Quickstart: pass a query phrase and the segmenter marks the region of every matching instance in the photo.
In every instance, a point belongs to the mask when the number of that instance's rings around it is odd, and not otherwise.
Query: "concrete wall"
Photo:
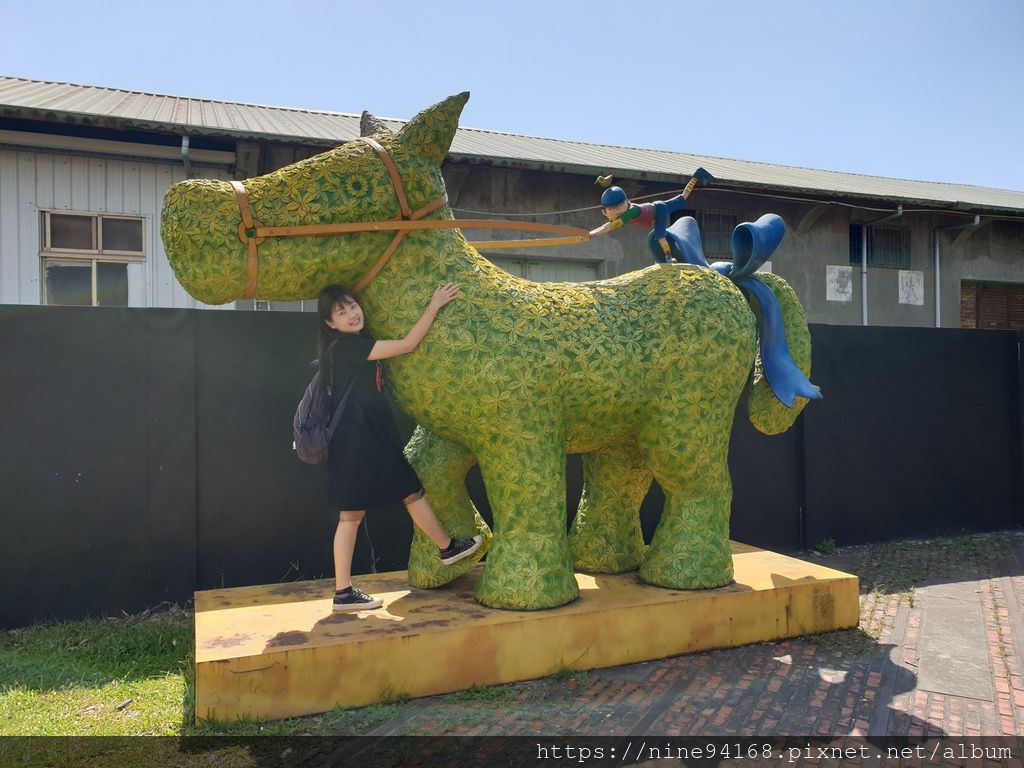
[[[940,245],[941,295],[943,326],[956,326],[959,322],[959,288],[963,281],[1024,284],[1024,222],[994,221],[971,232],[965,232],[958,238],[956,232],[943,236]]]

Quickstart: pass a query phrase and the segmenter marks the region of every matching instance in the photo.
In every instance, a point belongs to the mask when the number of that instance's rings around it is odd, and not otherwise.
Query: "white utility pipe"
[[[973,221],[969,223],[954,225],[935,227],[933,231],[934,233],[934,258],[935,328],[941,327],[941,316],[940,311],[941,307],[940,278],[940,257],[939,234],[942,231],[952,231],[959,230],[971,227],[977,227],[980,223],[980,214],[975,214]]]
[[[902,205],[898,205],[896,212],[872,221],[861,223],[861,230],[862,241],[861,252],[862,325],[867,327],[868,323],[867,273],[868,237],[868,228],[875,225],[899,218],[903,215]]]
[[[183,160],[185,172],[187,178],[192,178],[190,147],[190,139],[188,135],[183,135],[181,139],[181,155]]]

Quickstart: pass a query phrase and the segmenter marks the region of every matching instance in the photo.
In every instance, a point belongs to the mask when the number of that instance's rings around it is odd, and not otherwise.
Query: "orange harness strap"
[[[589,231],[578,228],[551,224],[484,219],[460,220],[426,220],[422,219],[449,203],[446,193],[416,211],[410,211],[403,183],[393,160],[385,148],[372,138],[361,137],[357,139],[372,147],[384,163],[391,178],[400,210],[392,219],[375,221],[271,227],[264,227],[253,218],[246,191],[241,181],[231,181],[242,218],[238,228],[239,239],[247,246],[247,283],[243,298],[255,297],[258,275],[258,245],[268,237],[300,237],[334,235],[360,232],[395,231],[395,236],[375,264],[353,288],[356,293],[365,288],[386,265],[401,242],[410,231],[425,229],[510,229],[566,235],[559,237],[519,240],[477,241],[471,242],[474,247],[492,249],[580,244],[590,239]]]
[[[246,191],[241,181],[231,181],[239,207],[242,220],[238,229],[239,236],[247,246],[247,284],[244,298],[254,298],[258,273],[258,244],[262,242],[264,238],[259,238],[256,233],[257,222],[253,219]]]
[[[400,213],[395,217],[396,221],[414,221],[438,209],[449,202],[446,193],[413,213],[409,209],[403,183],[396,167],[388,152],[374,139],[367,137],[359,137],[359,140],[369,145],[374,150],[384,163],[391,177],[394,190],[400,206]],[[390,244],[369,272],[353,286],[353,293],[359,293],[368,285],[386,265],[397,248],[409,230],[399,228]]]

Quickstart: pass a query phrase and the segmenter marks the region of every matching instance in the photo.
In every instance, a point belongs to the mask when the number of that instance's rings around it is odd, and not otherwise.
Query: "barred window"
[[[701,243],[705,256],[709,261],[726,260],[732,260],[731,243],[732,232],[738,224],[736,215],[724,212],[709,210],[704,211],[685,209],[678,212],[671,217],[673,223],[680,218],[686,216],[693,217],[697,222],[701,235]]]
[[[896,225],[867,227],[867,265],[884,268],[909,269],[911,264],[910,255],[910,232],[908,227]],[[861,225],[853,224],[849,228],[850,255],[850,264],[860,264],[862,260],[863,234],[864,229]]]
[[[721,212],[709,211],[704,211],[700,220],[702,238],[702,244],[706,257],[710,260],[732,259],[731,238],[733,231],[737,225],[737,216]]]

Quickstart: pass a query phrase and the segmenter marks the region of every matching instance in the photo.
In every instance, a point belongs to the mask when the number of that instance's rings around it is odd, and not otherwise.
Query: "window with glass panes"
[[[41,215],[41,237],[42,303],[47,304],[90,306],[128,306],[130,269],[140,269],[145,260],[144,219],[140,217],[106,214],[43,211]]]

